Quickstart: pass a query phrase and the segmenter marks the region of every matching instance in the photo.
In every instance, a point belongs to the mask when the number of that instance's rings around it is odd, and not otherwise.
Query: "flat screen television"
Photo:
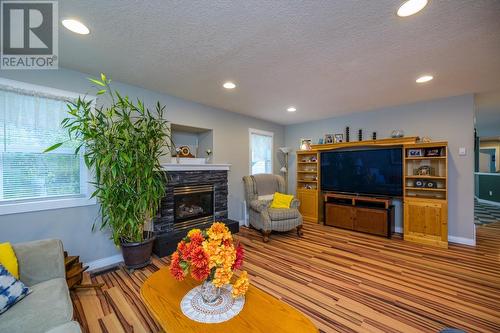
[[[350,150],[325,152],[321,153],[321,190],[327,191],[386,196],[402,196],[402,148],[383,148],[385,149]]]

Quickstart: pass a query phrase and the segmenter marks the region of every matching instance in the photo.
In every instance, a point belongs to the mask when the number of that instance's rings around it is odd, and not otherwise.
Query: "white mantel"
[[[224,170],[229,171],[231,164],[199,164],[179,163],[181,164],[175,163],[167,163],[161,164],[162,170],[169,171],[187,171],[220,170]]]

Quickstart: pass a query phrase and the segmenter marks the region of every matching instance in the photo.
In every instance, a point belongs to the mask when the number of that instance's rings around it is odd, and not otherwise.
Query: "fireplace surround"
[[[159,213],[153,222],[153,226],[156,238],[153,249],[154,253],[160,257],[171,254],[175,249],[178,242],[186,235],[187,231],[193,228],[206,228],[216,221],[226,222],[232,233],[237,233],[239,229],[239,222],[228,220],[228,177],[229,165],[213,164],[196,165],[176,164],[167,164],[162,167],[167,173],[167,184],[165,194],[161,201]]]

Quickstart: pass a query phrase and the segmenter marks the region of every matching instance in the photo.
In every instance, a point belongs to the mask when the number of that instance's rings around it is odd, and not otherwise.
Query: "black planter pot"
[[[129,243],[121,241],[121,247],[125,265],[129,269],[136,269],[144,267],[150,264],[153,245],[155,239],[155,235],[141,242]]]

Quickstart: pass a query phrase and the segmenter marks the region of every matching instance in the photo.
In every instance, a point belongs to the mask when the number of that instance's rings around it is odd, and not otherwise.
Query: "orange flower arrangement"
[[[170,267],[170,271],[174,278],[180,281],[184,279],[190,272],[191,277],[198,281],[210,280],[217,288],[231,283],[234,272],[242,267],[244,256],[244,250],[241,244],[234,245],[231,233],[225,224],[220,222],[215,222],[207,230],[194,229],[190,230],[187,235],[182,241],[178,243],[177,250],[172,254]],[[249,285],[249,281],[247,272],[243,271],[233,285],[232,296],[236,297],[244,295],[248,289]]]

